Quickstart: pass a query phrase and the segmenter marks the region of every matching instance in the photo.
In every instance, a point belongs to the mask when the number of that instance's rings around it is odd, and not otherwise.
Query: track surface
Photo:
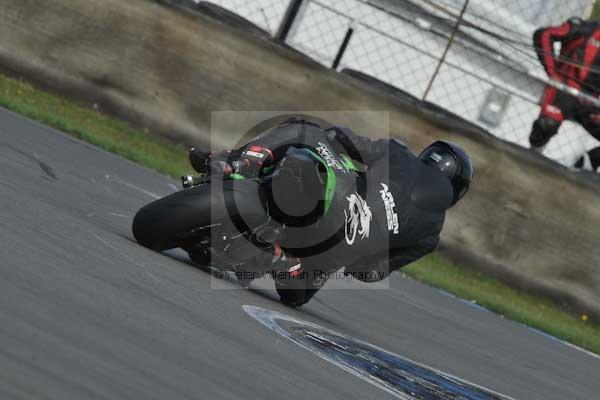
[[[211,290],[211,275],[194,267],[179,253],[157,254],[135,244],[130,233],[130,221],[136,210],[149,201],[174,191],[174,181],[89,145],[0,109],[0,399],[200,399],[393,398],[388,394],[287,341],[250,318],[241,307],[246,304],[274,310],[330,328],[517,399],[588,399],[600,397],[600,360],[492,314],[468,306],[433,289],[394,274],[390,290],[322,290],[310,304],[296,312],[280,305],[273,290]],[[223,282],[224,288],[235,288],[233,284]]]

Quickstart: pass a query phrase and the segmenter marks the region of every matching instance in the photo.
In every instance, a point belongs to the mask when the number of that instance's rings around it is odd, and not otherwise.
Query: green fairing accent
[[[360,170],[354,163],[352,159],[348,156],[344,154],[341,154],[342,162],[343,166],[349,171],[361,172],[360,171]]]
[[[328,213],[332,204],[336,186],[336,182],[337,182],[335,173],[332,167],[328,166],[327,164],[319,155],[308,149],[307,150],[320,162],[321,162],[326,169],[327,175],[327,179],[325,191],[324,202],[324,215],[325,217]]]
[[[275,166],[276,165],[270,165],[272,166],[265,167],[262,169],[262,173],[265,174],[266,174],[272,170]]]
[[[234,173],[230,175],[230,178],[234,180],[241,180],[245,179],[245,177],[239,174],[235,173]]]

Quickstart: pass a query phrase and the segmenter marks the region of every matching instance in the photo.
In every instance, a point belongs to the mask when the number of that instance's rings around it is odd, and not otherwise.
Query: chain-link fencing
[[[588,17],[592,12],[595,0],[381,0],[216,0],[211,2],[238,14],[324,65],[339,70],[355,70],[391,85],[419,99],[426,100],[484,128],[500,138],[524,146],[529,146],[529,136],[532,125],[539,115],[542,96],[549,80],[538,58],[532,38],[535,31],[543,26],[558,26],[571,17]],[[579,125],[566,120],[558,133],[544,150],[544,155],[570,166],[586,151],[600,144]]]

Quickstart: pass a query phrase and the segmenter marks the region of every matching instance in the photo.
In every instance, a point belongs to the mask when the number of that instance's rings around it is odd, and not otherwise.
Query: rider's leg
[[[277,242],[273,247],[274,254],[272,264],[272,271],[271,273],[275,283],[275,287],[280,297],[280,301],[284,304],[291,307],[298,307],[305,303],[306,290],[305,271],[303,270],[301,260],[298,258],[290,257],[285,254]]]
[[[591,109],[582,107],[578,113],[577,120],[586,130],[591,135],[598,140],[600,140],[600,111],[596,109]],[[591,170],[597,172],[600,167],[600,147],[596,147],[586,153],[576,162],[575,167],[578,168]]]
[[[302,272],[298,274],[295,279],[288,280],[288,282],[276,280],[276,287],[283,303],[291,306],[298,307],[309,302],[314,297],[317,292],[323,288],[328,280],[333,278],[335,273],[339,268],[335,264],[320,256],[302,259],[302,267],[298,270]],[[288,284],[284,287],[282,284]]]
[[[585,128],[588,133],[598,140],[600,140],[600,110],[594,109],[590,109],[582,106],[579,110],[576,120],[578,122]]]
[[[302,147],[305,144],[307,135],[314,131],[316,125],[312,122],[294,118],[291,118],[272,129],[269,125],[264,127],[264,132],[238,148],[218,153],[214,152],[209,152],[194,148],[191,149],[189,154],[190,162],[195,170],[203,174],[209,174],[214,166],[221,167],[225,164],[230,164],[235,161],[247,151],[250,159],[253,154],[265,152],[264,154],[270,156],[271,162],[278,162],[285,154],[286,149],[291,146],[298,146]],[[256,153],[250,148],[254,146],[262,149]]]
[[[556,135],[561,124],[557,120],[548,117],[544,115],[540,115],[538,119],[534,122],[529,138],[530,145],[533,150],[540,152],[542,152],[552,137]]]
[[[561,95],[556,88],[550,86],[546,88],[539,117],[534,123],[529,137],[529,141],[532,149],[541,152],[553,136],[557,134],[560,126],[565,118],[563,111],[560,107],[566,100]]]

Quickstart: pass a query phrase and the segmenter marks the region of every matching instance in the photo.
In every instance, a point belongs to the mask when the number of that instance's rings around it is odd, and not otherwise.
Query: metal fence
[[[559,25],[572,16],[589,16],[595,0],[304,0],[216,0],[211,2],[240,15],[326,66],[340,70],[347,68],[359,71],[442,107],[488,130],[498,137],[527,147],[530,129],[540,110],[540,100],[548,80],[537,58],[532,40],[533,32],[543,25]],[[582,153],[600,144],[578,125],[567,120],[545,150],[544,155],[570,166]]]

